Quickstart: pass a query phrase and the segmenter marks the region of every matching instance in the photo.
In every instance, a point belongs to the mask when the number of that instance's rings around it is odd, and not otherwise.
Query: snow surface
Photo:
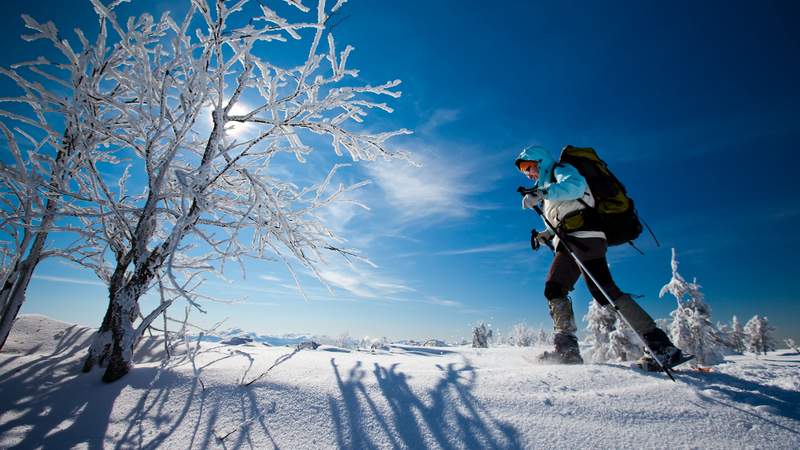
[[[36,315],[21,315],[0,358],[0,448],[288,448],[759,448],[800,449],[800,355],[782,350],[757,359],[751,356],[729,357],[711,373],[681,370],[676,384],[660,374],[648,374],[620,365],[546,366],[531,363],[538,349],[506,347],[477,350],[465,347],[427,348],[391,345],[388,352],[353,352],[329,346],[297,352],[248,387],[240,382],[255,379],[282,356],[293,353],[291,347],[269,347],[258,343],[230,346],[205,341],[195,361],[200,380],[189,362],[161,369],[158,339],[147,339],[136,356],[138,364],[128,376],[110,385],[100,382],[101,371],[80,374],[80,364],[92,330]]]

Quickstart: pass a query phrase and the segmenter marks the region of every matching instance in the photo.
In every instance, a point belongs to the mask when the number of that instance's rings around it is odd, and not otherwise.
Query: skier
[[[531,180],[535,182],[536,190],[524,195],[521,206],[525,209],[532,209],[542,202],[544,216],[552,225],[562,231],[564,223],[574,224],[576,220],[581,224],[578,228],[570,226],[570,233],[560,233],[567,241],[568,249],[548,225],[543,232],[531,231],[531,247],[537,251],[542,244],[550,246],[556,251],[546,279],[544,294],[549,304],[549,311],[554,323],[554,351],[548,351],[539,356],[540,362],[566,364],[583,364],[575,334],[577,330],[571,301],[568,296],[581,274],[581,270],[570,254],[571,250],[614,302],[619,312],[646,342],[657,358],[668,368],[678,364],[684,360],[681,350],[675,347],[667,336],[629,294],[622,293],[613,280],[606,261],[607,242],[605,233],[591,219],[592,215],[588,209],[594,207],[595,201],[584,177],[572,165],[556,162],[545,148],[534,145],[523,150],[515,161],[517,168]],[[610,308],[609,303],[598,287],[584,274],[586,284],[595,301]],[[662,369],[650,355],[645,355],[636,362],[646,370],[658,371]]]

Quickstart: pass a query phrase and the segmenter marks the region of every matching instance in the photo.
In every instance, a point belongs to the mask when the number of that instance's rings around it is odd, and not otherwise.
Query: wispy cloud
[[[385,279],[373,273],[366,271],[360,271],[329,268],[319,272],[324,281],[332,286],[342,289],[358,297],[370,299],[383,298],[401,293],[414,292],[414,289],[399,282]]]
[[[447,124],[457,121],[461,114],[461,111],[457,109],[440,108],[433,111],[428,120],[416,128],[416,132],[420,134],[430,134],[440,127]]]
[[[463,305],[462,303],[457,301],[435,297],[432,297],[429,301],[429,303],[436,305],[448,307],[462,307]]]
[[[97,286],[106,287],[106,284],[100,281],[56,276],[44,275],[33,275],[32,279],[37,279],[47,281],[85,285]]]
[[[366,168],[370,176],[385,194],[386,200],[399,214],[397,218],[404,222],[423,220],[429,222],[435,222],[455,218],[465,218],[480,210],[493,209],[492,205],[482,203],[475,198],[477,194],[485,191],[492,185],[486,173],[481,171],[482,160],[471,152],[453,150],[458,146],[452,143],[418,142],[407,148],[418,167],[403,161],[380,161],[369,164]]]
[[[511,242],[513,243],[494,244],[471,248],[441,251],[433,254],[435,255],[446,256],[485,253],[497,253],[506,252],[524,249],[528,247],[524,243],[518,242]]]
[[[271,275],[259,275],[258,278],[265,281],[275,282],[279,282],[283,281],[279,278]]]

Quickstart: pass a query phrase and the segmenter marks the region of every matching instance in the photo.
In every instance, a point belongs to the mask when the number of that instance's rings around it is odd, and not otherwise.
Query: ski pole
[[[648,352],[672,381],[676,382],[670,370],[665,366],[638,331],[633,327],[619,310],[615,302],[575,254],[570,247],[567,241],[560,231],[556,227],[552,225],[538,205],[534,205],[534,209],[541,217],[545,223],[554,233],[564,245],[567,251],[581,269],[594,284],[612,306],[621,319],[639,338]],[[523,195],[535,190],[535,188],[531,189],[521,187],[517,190]]]

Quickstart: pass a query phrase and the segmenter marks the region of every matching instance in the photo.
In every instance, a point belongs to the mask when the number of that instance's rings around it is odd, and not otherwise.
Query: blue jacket
[[[531,146],[522,151],[514,163],[518,165],[520,161],[539,161],[539,175],[537,185],[545,200],[554,201],[562,201],[575,200],[582,197],[587,187],[586,179],[572,166],[568,164],[558,164],[546,149],[540,146]],[[555,175],[555,182],[551,182],[553,172]]]

